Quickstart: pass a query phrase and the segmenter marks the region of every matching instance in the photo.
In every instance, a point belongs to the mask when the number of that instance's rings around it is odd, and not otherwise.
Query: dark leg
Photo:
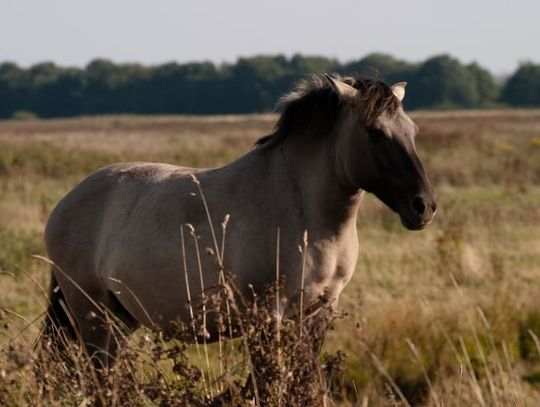
[[[112,293],[108,293],[109,312],[113,313],[115,320],[111,322],[110,329],[111,327],[108,351],[108,367],[112,366],[116,360],[119,350],[124,346],[132,332],[136,330],[140,325],[123,306]]]

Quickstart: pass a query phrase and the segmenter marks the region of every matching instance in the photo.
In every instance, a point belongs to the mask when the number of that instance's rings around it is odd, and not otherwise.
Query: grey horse
[[[409,230],[420,230],[430,223],[436,211],[434,192],[416,152],[414,139],[419,129],[402,109],[406,83],[398,83],[391,87],[378,80],[324,75],[315,75],[303,81],[281,101],[282,112],[272,133],[260,139],[252,150],[232,163],[220,168],[198,169],[155,163],[125,163],[110,165],[90,175],[63,198],[51,213],[45,232],[47,253],[53,264],[47,326],[68,331],[72,320],[88,352],[106,367],[114,357],[117,346],[102,318],[87,318],[106,308],[133,330],[142,324],[154,329],[167,329],[176,321],[191,322],[191,309],[198,309],[202,291],[218,284],[221,270],[233,275],[236,286],[245,297],[262,291],[276,279],[276,232],[279,227],[280,243],[279,251],[280,273],[284,282],[280,295],[284,300],[280,313],[296,314],[301,292],[303,304],[311,304],[322,298],[334,305],[354,271],[358,257],[357,213],[364,190],[372,193],[399,215],[402,223]],[[206,328],[211,341],[216,335],[216,322],[208,319]],[[308,231],[309,244],[304,257],[297,249]],[[224,241],[222,221],[230,216]]]

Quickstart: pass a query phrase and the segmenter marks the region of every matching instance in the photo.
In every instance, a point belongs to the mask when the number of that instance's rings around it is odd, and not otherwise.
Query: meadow
[[[437,192],[439,208],[434,222],[423,232],[406,232],[395,215],[372,196],[366,195],[358,217],[360,252],[356,271],[340,300],[340,309],[345,313],[335,321],[325,343],[325,351],[344,353],[344,372],[338,381],[334,405],[507,405],[532,406],[540,404],[540,184],[540,110],[493,110],[481,111],[417,112],[411,115],[421,128],[416,146]],[[249,115],[241,116],[110,116],[52,120],[0,121],[0,344],[5,351],[11,343],[27,349],[38,334],[39,318],[46,306],[40,287],[48,287],[49,267],[31,255],[44,255],[42,234],[45,222],[55,203],[90,172],[110,163],[122,161],[158,161],[198,167],[222,166],[247,152],[258,138],[270,132],[276,117],[272,115]],[[32,404],[25,393],[25,370],[14,370],[12,358],[0,356],[0,390],[17,393],[23,403]]]

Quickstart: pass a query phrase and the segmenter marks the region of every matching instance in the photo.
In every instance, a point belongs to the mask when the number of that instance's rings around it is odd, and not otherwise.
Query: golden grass
[[[439,211],[433,224],[421,234],[404,231],[395,215],[372,197],[367,195],[359,215],[360,254],[356,272],[339,302],[348,315],[336,322],[326,341],[326,348],[347,353],[347,374],[341,387],[350,401],[378,406],[400,402],[392,386],[396,385],[411,404],[452,405],[537,405],[540,400],[540,354],[533,337],[540,334],[540,150],[540,110],[420,112],[413,115],[422,130],[416,144],[438,192]],[[11,311],[31,321],[45,308],[39,291],[20,270],[20,266],[46,287],[48,270],[44,265],[29,258],[32,253],[43,254],[41,233],[47,215],[55,203],[86,174],[113,161],[163,161],[189,166],[206,167],[225,164],[247,151],[257,138],[269,132],[276,117],[269,115],[215,117],[153,117],[119,116],[28,122],[0,121],[0,269],[16,276],[0,275],[0,308],[10,310],[0,318],[10,326],[0,332],[2,347],[26,324]],[[37,330],[29,327],[18,339],[29,344]]]

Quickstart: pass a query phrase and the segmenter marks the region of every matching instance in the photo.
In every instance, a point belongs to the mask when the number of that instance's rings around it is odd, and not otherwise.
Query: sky
[[[360,58],[371,52],[384,52],[412,62],[421,61],[430,56],[447,53],[466,63],[475,61],[495,74],[509,74],[523,61],[540,62],[540,0],[418,0],[396,1],[334,0],[330,1],[282,0],[261,1],[253,0],[147,0],[0,0],[0,61],[11,61],[26,67],[39,62],[51,61],[64,66],[83,66],[96,57],[111,59],[116,62],[134,62],[150,65],[173,61],[182,62],[194,61],[233,62],[239,57],[261,54],[283,54],[290,56],[296,53],[334,57],[344,62]]]

